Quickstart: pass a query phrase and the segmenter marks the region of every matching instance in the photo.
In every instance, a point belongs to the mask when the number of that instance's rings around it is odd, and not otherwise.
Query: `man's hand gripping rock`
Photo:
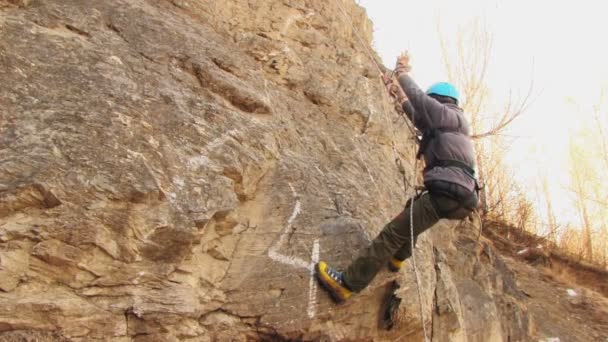
[[[381,77],[391,97],[395,98],[397,102],[400,108],[404,102],[408,100],[406,95],[396,79],[402,74],[407,73],[411,70],[409,53],[403,52],[397,59],[396,66],[393,72],[388,72]],[[394,74],[397,78],[392,78]]]

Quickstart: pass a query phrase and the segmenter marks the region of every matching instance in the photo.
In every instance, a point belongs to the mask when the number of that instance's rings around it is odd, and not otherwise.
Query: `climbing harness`
[[[429,341],[424,318],[422,299],[422,295],[420,289],[420,279],[416,263],[414,244],[414,234],[413,209],[416,196],[413,196],[410,201],[410,239],[412,259],[412,264],[415,276],[419,302],[420,315],[425,341]],[[352,21],[344,9],[339,2],[339,0],[334,0],[337,6],[347,20],[354,34],[370,59],[382,76],[384,72],[374,57],[370,49],[358,33]],[[407,182],[404,169],[395,146],[395,139],[394,126],[391,132],[393,137],[392,144],[393,154],[394,154],[397,167],[403,178],[405,195],[408,196],[407,187]],[[415,183],[418,165],[418,158],[416,158],[414,164],[412,179]],[[394,71],[391,75],[391,79],[394,73]],[[414,117],[412,117],[412,121],[414,121]],[[414,111],[413,116],[416,115]],[[391,121],[389,117],[389,122]]]

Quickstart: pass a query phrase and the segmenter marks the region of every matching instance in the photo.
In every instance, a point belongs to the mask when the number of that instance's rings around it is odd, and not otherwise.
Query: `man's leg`
[[[383,229],[367,248],[363,249],[357,259],[355,259],[343,274],[343,280],[350,290],[357,292],[361,291],[370,283],[377,273],[393,255],[402,249],[406,244],[409,249],[410,241],[410,201],[404,210],[383,228]],[[430,197],[429,193],[424,193],[414,201],[413,213],[414,223],[414,235],[415,237],[435,224],[439,219]]]
[[[440,218],[461,219],[469,215],[471,211],[469,209],[463,208],[459,202],[451,198],[441,195],[433,194],[435,195],[430,195],[430,199],[439,217]],[[389,270],[396,272],[401,268],[402,263],[412,255],[409,239],[393,256],[392,260],[389,263]],[[414,247],[416,244],[418,234],[414,233]]]

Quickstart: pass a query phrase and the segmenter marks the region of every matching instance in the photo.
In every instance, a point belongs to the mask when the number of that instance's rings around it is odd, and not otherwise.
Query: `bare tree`
[[[608,117],[602,118],[602,108],[607,94],[604,88],[600,93],[599,101],[591,108],[592,112],[593,123],[585,121],[580,121],[581,127],[571,135],[569,151],[570,166],[569,170],[570,184],[565,188],[573,194],[573,205],[577,210],[580,221],[579,239],[577,240],[581,245],[577,247],[570,244],[571,249],[580,249],[586,260],[606,263],[608,251],[608,233],[607,229],[608,219],[608,181],[602,176],[608,166],[608,157],[607,138],[604,133]],[[577,105],[579,111],[586,110]]]
[[[570,143],[570,177],[572,189],[575,195],[574,202],[579,214],[584,234],[583,244],[584,256],[591,261],[593,260],[593,253],[591,231],[592,231],[587,198],[587,194],[590,190],[589,186],[590,180],[591,165],[589,165],[588,155],[572,139]]]
[[[450,54],[450,44],[441,31],[441,20],[437,19],[437,29],[443,61],[450,81],[456,85],[465,95],[466,100],[462,105],[465,112],[469,115],[472,129],[472,135],[476,142],[478,177],[481,183],[490,184],[493,189],[500,178],[494,177],[490,170],[495,167],[502,168],[500,161],[504,155],[491,151],[492,146],[480,140],[483,138],[500,136],[510,124],[527,110],[533,101],[532,97],[534,86],[533,77],[526,94],[523,98],[517,99],[510,93],[508,99],[500,112],[486,114],[489,97],[487,81],[488,70],[493,48],[493,37],[483,22],[479,19],[475,19],[466,27],[459,30],[455,43],[456,55]],[[498,198],[489,195],[487,186],[481,194],[481,200],[484,210],[484,217],[488,212],[490,208],[495,207],[497,203],[503,203],[504,189],[493,191],[493,195],[498,195]]]
[[[604,181],[604,186],[594,186],[594,201],[601,206],[599,213],[600,229],[599,233],[600,237],[598,240],[600,242],[599,246],[601,255],[598,255],[604,268],[607,266],[608,262],[608,208],[608,196],[607,192],[608,188],[607,184],[608,182]],[[604,169],[608,169],[608,136],[606,132],[605,126],[608,122],[608,111],[604,112],[604,116],[602,121],[602,106],[604,102],[608,97],[608,92],[606,87],[602,87],[598,103],[593,107],[595,120],[598,136],[598,148],[601,161],[602,160]]]
[[[544,197],[547,208],[548,230],[549,228],[548,236],[549,240],[554,243],[557,243],[557,231],[558,227],[557,222],[553,208],[551,196],[550,192],[546,172],[541,176],[542,188]]]
[[[593,107],[594,117],[598,131],[601,151],[601,156],[606,168],[608,168],[608,137],[606,134],[604,126],[606,123],[601,118],[602,105],[605,99],[608,98],[608,92],[605,87],[602,87],[600,94],[598,103]],[[606,115],[605,121],[608,121],[608,112],[604,114]]]
[[[582,248],[580,231],[569,224],[565,227],[564,231],[559,240],[559,245],[560,249],[567,251],[568,254],[574,255],[581,259],[583,258],[584,249]]]

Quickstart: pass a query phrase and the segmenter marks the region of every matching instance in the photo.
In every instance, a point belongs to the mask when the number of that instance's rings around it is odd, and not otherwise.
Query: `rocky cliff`
[[[424,320],[419,317],[417,289],[409,266],[399,275],[401,304],[397,326],[388,332],[378,327],[381,302],[391,277],[383,272],[370,287],[345,305],[335,307],[311,277],[311,265],[320,258],[342,266],[405,204],[402,178],[396,167],[394,151],[403,159],[411,195],[414,143],[405,125],[392,110],[374,67],[356,37],[349,21],[367,42],[371,41],[372,24],[353,0],[233,0],[123,0],[101,1],[63,0],[0,0],[0,339],[139,341],[350,340],[422,340],[424,323],[433,341],[527,341],[531,325],[510,271],[484,240],[478,243],[476,225],[445,222],[422,236],[417,249]]]

